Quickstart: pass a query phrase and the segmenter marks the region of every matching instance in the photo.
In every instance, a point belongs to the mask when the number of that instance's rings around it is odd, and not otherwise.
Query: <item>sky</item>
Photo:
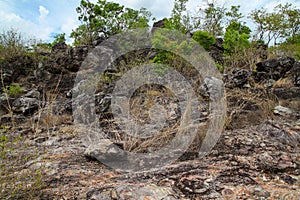
[[[53,40],[53,36],[60,33],[66,33],[67,37],[80,23],[76,11],[76,7],[80,5],[80,0],[0,0],[0,32],[11,29],[16,30],[31,39],[39,39],[45,42],[50,42]],[[143,7],[147,8],[157,20],[161,19],[165,17],[169,17],[172,9],[174,0],[110,0],[134,9],[139,9]],[[249,1],[241,0],[215,0],[218,5],[223,5],[228,8],[232,5],[240,5],[241,7],[240,11],[246,16],[253,10],[256,9],[265,8],[270,11],[277,5],[280,3],[284,4],[289,2],[298,8],[300,8],[300,0],[253,0]],[[187,4],[188,10],[192,13],[196,12],[199,8],[204,6],[206,0],[190,0]],[[91,2],[95,2],[98,0],[91,0]]]

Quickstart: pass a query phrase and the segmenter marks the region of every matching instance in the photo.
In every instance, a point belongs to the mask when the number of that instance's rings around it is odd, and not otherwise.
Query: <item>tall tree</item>
[[[273,40],[275,45],[279,39],[286,39],[287,36],[293,36],[298,34],[300,30],[300,10],[287,3],[284,5],[280,4],[276,6],[273,12],[268,12],[264,9],[260,9],[252,11],[249,16],[253,21],[256,25],[256,31],[259,36],[259,40],[264,40],[267,45]]]
[[[91,44],[95,38],[100,37],[106,38],[110,36],[128,29],[132,28],[143,27],[147,27],[149,20],[152,14],[144,8],[139,9],[141,10],[136,10],[129,8],[124,7],[124,6],[117,3],[109,2],[105,0],[98,0],[96,4],[93,3],[88,0],[81,0],[80,5],[76,10],[79,15],[78,19],[84,23],[81,25],[71,33],[71,37],[75,38],[75,43],[79,44],[83,42]]]
[[[227,16],[229,24],[232,22],[239,22],[241,18],[242,19],[244,16],[243,17],[242,13],[240,13],[240,5],[236,6],[231,6],[231,7],[230,11],[226,12],[225,16],[226,15]]]
[[[211,3],[207,1],[207,6],[205,9],[201,8],[200,7],[199,13],[200,15],[204,15],[204,17],[200,17],[198,21],[201,25],[201,29],[204,31],[208,32],[211,35],[215,37],[222,36],[223,34],[223,29],[222,25],[224,20],[226,8],[223,5],[222,7],[217,5],[215,1],[211,2]]]
[[[266,21],[267,11],[264,9],[256,9],[251,12],[249,16],[256,25],[256,40],[264,41],[264,37],[267,31],[266,26]]]
[[[54,36],[54,40],[51,45],[53,46],[59,43],[65,43],[66,42],[65,33],[60,33],[62,34],[57,34]]]
[[[187,4],[188,0],[175,0],[174,3],[170,18],[166,20],[166,28],[178,30],[184,33],[188,31],[191,31],[193,28],[191,24],[191,18],[186,8],[186,2]]]
[[[290,4],[288,3],[284,5],[280,4],[276,7],[276,8],[281,15],[283,15],[284,22],[283,25],[285,29],[285,30],[283,33],[283,35],[288,37],[289,38],[293,41],[293,37],[294,38],[300,34],[300,9],[298,9]]]

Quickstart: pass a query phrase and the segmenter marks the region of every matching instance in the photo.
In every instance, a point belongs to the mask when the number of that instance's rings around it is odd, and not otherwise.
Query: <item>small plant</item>
[[[218,70],[222,73],[224,72],[225,68],[225,67],[217,62],[215,62],[215,64]]]
[[[1,160],[4,160],[6,158],[7,150],[8,139],[6,133],[7,135],[7,127],[5,126],[1,126],[0,129],[1,132],[0,137],[0,156]],[[2,168],[6,165],[3,163],[1,163],[0,168],[2,172]]]
[[[28,170],[22,171],[23,167],[22,165],[26,162],[32,161],[37,159],[39,155],[37,148],[34,154],[30,153],[24,154],[20,152],[28,152],[28,146],[23,144],[24,140],[21,136],[13,136],[7,126],[0,126],[0,186],[0,199],[32,199],[39,196],[40,190],[44,188],[43,177],[43,166],[37,169],[33,170]]]
[[[9,86],[7,86],[4,90],[4,92],[11,96],[17,96],[23,93],[24,91],[24,89],[17,83],[13,83]]]

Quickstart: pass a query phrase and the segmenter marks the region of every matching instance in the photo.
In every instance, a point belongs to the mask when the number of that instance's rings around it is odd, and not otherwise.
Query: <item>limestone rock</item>
[[[284,107],[280,105],[278,107],[277,105],[274,109],[274,114],[282,115],[291,114],[294,112],[290,109],[285,107]]]

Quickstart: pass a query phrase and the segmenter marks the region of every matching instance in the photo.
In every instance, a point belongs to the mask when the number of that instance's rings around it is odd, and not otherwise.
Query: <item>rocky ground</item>
[[[83,143],[82,136],[76,134],[76,130],[72,125],[63,127],[48,134],[41,134],[37,137],[28,136],[26,142],[30,148],[38,147],[40,153],[37,159],[24,164],[20,173],[39,168],[44,165],[44,176],[45,188],[41,191],[41,195],[38,199],[130,199],[250,199],[300,199],[300,150],[299,146],[300,140],[299,134],[300,130],[300,124],[287,125],[270,121],[265,121],[259,125],[251,126],[246,128],[224,131],[220,139],[209,155],[201,159],[178,161],[166,167],[142,172],[124,172],[107,167],[95,160],[90,159],[84,156],[86,147]]]
[[[0,117],[2,136],[5,131],[9,139],[21,136],[18,142],[11,144],[14,148],[7,154],[12,158],[18,158],[13,167],[9,166],[5,173],[9,172],[18,177],[25,177],[16,181],[23,183],[28,187],[33,186],[28,175],[33,171],[41,171],[41,184],[36,195],[32,195],[30,199],[133,199],[264,199],[300,199],[300,101],[299,62],[294,59],[287,57],[267,60],[257,64],[257,72],[252,72],[245,69],[236,69],[224,75],[228,108],[225,129],[217,143],[209,154],[202,158],[198,158],[188,153],[170,165],[145,171],[129,171],[115,170],[97,161],[86,152],[88,147],[83,138],[89,133],[79,131],[72,118],[72,91],[75,76],[88,51],[87,47],[71,49],[59,45],[53,54],[49,54],[45,62],[40,64],[40,68],[29,74],[25,71],[16,70],[13,66],[23,65],[24,61],[0,64],[4,72],[3,76],[5,85],[9,85],[13,82],[17,82],[27,89],[22,94],[15,96],[0,95]],[[111,119],[109,107],[110,102],[109,95],[103,91],[96,94],[97,110],[101,117],[100,121],[105,124],[107,120]],[[9,190],[12,186],[4,184],[7,180],[0,182],[3,194],[0,194],[0,198],[21,199],[28,199],[21,190],[13,197],[3,187]],[[1,145],[5,144],[6,139],[1,137]],[[166,104],[176,106],[174,102]],[[171,108],[170,113],[176,114]],[[12,105],[9,110],[7,104]],[[0,146],[3,151],[5,146]],[[5,177],[1,172],[1,178]]]

